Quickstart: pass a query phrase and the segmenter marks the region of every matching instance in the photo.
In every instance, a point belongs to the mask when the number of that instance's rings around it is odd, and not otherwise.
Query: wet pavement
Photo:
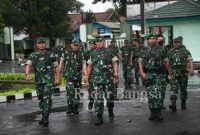
[[[18,100],[12,103],[0,103],[0,135],[41,135],[45,134],[52,135],[88,135],[92,134],[99,135],[105,134],[106,135],[200,135],[200,76],[196,75],[189,78],[187,107],[187,110],[180,110],[180,97],[177,103],[177,108],[179,109],[175,113],[168,109],[168,105],[170,104],[169,95],[169,86],[167,89],[165,103],[166,108],[163,112],[164,120],[163,122],[149,121],[148,118],[150,114],[147,103],[145,97],[141,97],[135,96],[136,92],[140,93],[144,91],[144,87],[140,86],[133,85],[133,89],[127,90],[133,95],[131,99],[127,100],[122,99],[115,101],[115,109],[114,107],[115,118],[113,122],[109,121],[108,116],[107,108],[105,107],[103,118],[104,118],[104,124],[99,126],[94,126],[95,119],[95,115],[93,110],[91,111],[87,109],[88,100],[85,97],[81,99],[81,104],[79,108],[81,114],[77,115],[66,115],[66,93],[64,92],[60,93],[60,96],[53,96],[53,102],[52,111],[50,115],[50,122],[49,127],[45,127],[38,125],[41,115],[39,110],[37,98],[33,98],[29,100]],[[88,92],[84,89],[82,91],[85,95]],[[124,80],[121,77],[120,80]],[[65,89],[62,86],[61,89]]]

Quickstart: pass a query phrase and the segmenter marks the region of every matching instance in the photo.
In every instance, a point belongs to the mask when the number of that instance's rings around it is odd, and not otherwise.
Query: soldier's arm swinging
[[[30,77],[31,65],[30,64],[26,64],[26,80],[29,81],[30,81]]]
[[[117,83],[118,81],[118,65],[117,61],[115,61],[111,64],[113,64],[114,76],[114,83]]]
[[[194,68],[193,64],[192,59],[189,59],[188,61],[190,70],[189,68],[189,71],[190,75],[193,76],[194,74]]]
[[[139,61],[139,69],[141,76],[143,80],[147,80],[147,77],[145,72],[144,74],[143,63],[141,59],[139,59],[138,63]]]
[[[61,57],[60,62],[58,68],[58,74],[60,74],[61,76],[62,68],[64,63],[64,59],[62,58]]]
[[[93,65],[89,64],[88,64],[87,69],[86,73],[87,71],[86,78],[86,86],[90,85],[89,84],[89,78],[92,70],[92,66]]]
[[[168,80],[171,80],[172,76],[171,75],[171,67],[169,61],[166,61],[168,62],[164,62],[166,63],[164,64],[168,74]]]

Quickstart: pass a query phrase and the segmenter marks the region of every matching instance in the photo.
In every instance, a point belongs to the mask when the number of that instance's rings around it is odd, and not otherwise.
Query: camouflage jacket
[[[131,50],[130,46],[124,46],[120,48],[121,53],[122,57],[122,64],[125,65],[130,65],[130,62]]]
[[[79,80],[82,76],[82,72],[83,56],[83,52],[79,50],[80,51],[72,51],[72,49],[65,49],[62,55],[62,56],[64,60],[63,77],[64,75],[65,79],[70,80]]]
[[[165,70],[163,62],[168,60],[166,52],[163,47],[161,47],[157,45],[153,46],[150,46],[142,48],[141,51],[139,59],[143,61],[144,69],[145,72],[160,73],[166,72],[162,70]]]
[[[112,63],[118,60],[118,58],[112,53],[110,53],[110,50],[106,48],[102,47],[104,48],[97,49],[92,52],[89,61],[88,59],[88,64],[91,64],[93,69],[92,76],[94,77],[92,81],[93,83],[98,84],[105,84],[112,83],[114,78],[114,74],[113,67]]]
[[[136,46],[132,47],[132,51],[131,49],[132,52],[131,52],[133,55],[134,68],[135,67],[139,66],[138,65],[138,60],[140,56],[140,54],[142,50],[144,47],[143,45],[139,45],[141,46]]]
[[[185,72],[187,72],[187,64],[189,59],[192,59],[191,53],[184,47],[182,47],[175,49],[175,48],[170,50],[168,53],[169,61],[172,68],[172,74],[179,74]]]
[[[28,58],[27,64],[29,64],[33,67],[35,74],[35,78],[36,84],[43,84],[50,83],[54,83],[55,78],[54,71],[54,67],[57,67],[58,65],[58,61],[57,61],[54,53],[47,51],[45,51],[45,52],[41,54],[38,51],[36,52],[31,53],[29,57]]]
[[[114,52],[114,55],[118,57],[119,50],[117,46],[115,45],[110,45],[109,44],[108,49],[112,51],[113,54]]]

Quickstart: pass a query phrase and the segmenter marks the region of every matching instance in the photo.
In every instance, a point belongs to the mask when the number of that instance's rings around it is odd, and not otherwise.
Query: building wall
[[[200,61],[200,57],[199,53],[200,47],[199,42],[200,44],[200,20],[191,20],[187,19],[187,21],[182,20],[178,21],[160,22],[159,21],[155,23],[149,23],[145,25],[152,26],[173,26],[173,36],[174,38],[180,36],[184,37],[183,38],[183,43],[186,47],[191,53],[194,61]]]
[[[200,49],[200,19],[199,21],[191,22],[180,23],[176,23],[174,26],[174,37],[181,36],[183,37],[183,43],[186,47],[191,53],[194,61],[200,61],[200,57],[199,53]]]

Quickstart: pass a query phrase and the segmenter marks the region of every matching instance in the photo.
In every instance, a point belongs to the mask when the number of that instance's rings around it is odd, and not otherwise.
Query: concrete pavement
[[[0,135],[41,135],[45,134],[52,135],[93,135],[91,134],[100,135],[168,135],[200,135],[200,91],[200,78],[197,74],[193,77],[190,77],[189,80],[188,93],[187,110],[180,110],[180,97],[177,103],[177,108],[179,109],[175,113],[168,109],[168,105],[170,104],[169,95],[169,87],[168,87],[165,101],[165,105],[167,108],[163,111],[164,121],[162,122],[149,121],[148,118],[150,114],[147,103],[145,98],[136,97],[133,95],[137,92],[140,93],[145,91],[143,87],[134,85],[132,86],[135,88],[127,91],[133,94],[131,99],[122,99],[115,101],[115,109],[114,107],[115,118],[113,122],[109,122],[107,109],[105,106],[104,115],[104,124],[99,126],[94,125],[95,120],[95,116],[94,111],[89,111],[87,108],[88,100],[82,97],[80,108],[79,106],[80,114],[78,115],[73,115],[67,116],[65,112],[66,112],[66,93],[64,92],[60,93],[60,96],[53,96],[53,107],[52,111],[50,115],[50,122],[49,127],[45,127],[38,125],[41,115],[39,110],[37,98],[33,98],[30,100],[18,100],[12,103],[0,103]],[[85,94],[88,92],[84,89],[81,91]],[[121,76],[121,84],[123,84],[123,80]]]

